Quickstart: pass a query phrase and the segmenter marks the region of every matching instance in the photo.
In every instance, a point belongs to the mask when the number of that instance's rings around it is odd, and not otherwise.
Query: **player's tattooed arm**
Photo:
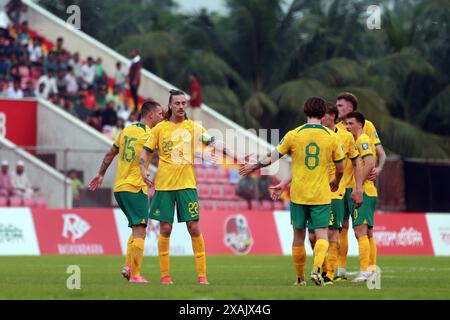
[[[89,190],[94,191],[98,189],[102,184],[104,176],[108,168],[112,162],[115,156],[118,154],[119,150],[116,146],[113,146],[108,152],[105,156],[103,160],[99,171],[97,175],[90,181],[89,186]]]
[[[277,161],[280,159],[280,155],[277,149],[274,149],[274,150],[268,153],[263,157],[258,160],[255,164],[248,163],[244,165],[239,169],[239,173],[241,176],[245,176],[250,174],[254,171],[268,166]]]
[[[153,156],[153,153],[150,152],[144,148],[141,153],[139,157],[139,166],[141,171],[141,175],[143,180],[147,185],[151,186],[152,182],[148,173],[148,169],[149,163],[150,163]]]

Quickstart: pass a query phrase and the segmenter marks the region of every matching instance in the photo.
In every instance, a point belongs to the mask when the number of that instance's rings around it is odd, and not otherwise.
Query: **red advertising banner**
[[[4,137],[19,146],[36,146],[37,132],[37,101],[6,100],[0,99],[0,136]]]
[[[273,214],[273,211],[258,212],[250,211],[228,212],[230,211],[203,211],[200,222],[202,232],[204,236],[206,249],[207,254],[235,254],[239,255],[252,254],[282,254],[281,246]]]
[[[115,221],[112,209],[69,209],[65,210],[43,209],[33,209],[32,212],[41,254],[82,255],[122,255]]]
[[[386,213],[380,214],[375,214],[374,229],[374,233],[377,243],[377,251],[378,255],[434,255],[433,248],[427,224],[426,215],[422,213],[407,213],[403,214],[393,213]]]

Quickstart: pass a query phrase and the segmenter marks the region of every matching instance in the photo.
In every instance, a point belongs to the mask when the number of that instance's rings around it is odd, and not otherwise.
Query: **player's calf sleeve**
[[[377,252],[376,241],[375,237],[370,237],[372,238],[369,238],[370,249],[369,264],[369,271],[375,272],[376,270],[376,266],[377,260],[376,262],[377,256]]]
[[[144,251],[144,239],[140,238],[137,238],[133,240],[131,245],[132,249],[131,270],[131,276],[134,277],[140,276],[140,271],[142,263]]]
[[[314,249],[314,271],[316,271],[322,267],[329,245],[328,241],[323,239],[319,239],[318,241],[317,239]]]
[[[370,248],[370,244],[367,236],[363,236],[358,238],[359,253],[360,265],[360,271],[367,271],[369,264]]]
[[[306,255],[306,251],[304,246],[299,246],[301,247],[292,247],[292,254],[294,265],[296,271],[297,277],[304,281],[305,277],[305,271]]]
[[[341,268],[346,268],[347,255],[348,251],[348,230],[347,228],[343,228],[340,232],[339,246],[338,257],[338,267]]]
[[[169,254],[170,250],[170,238],[165,237],[161,235],[159,235],[158,240],[158,253],[160,261],[160,269],[161,277],[168,276],[169,272],[170,262],[169,263],[170,258]]]
[[[197,273],[199,277],[203,277],[206,276],[206,262],[205,247],[204,240],[202,235],[198,235],[200,236],[190,238],[192,239],[192,245],[195,257],[196,269]]]
[[[131,267],[132,251],[132,243],[134,239],[132,234],[130,236],[127,242],[127,246],[125,262],[125,266],[127,266]]]
[[[327,270],[327,274],[328,278],[333,279],[336,270],[338,254],[338,243],[336,242],[330,242],[329,245],[327,263],[328,261]]]

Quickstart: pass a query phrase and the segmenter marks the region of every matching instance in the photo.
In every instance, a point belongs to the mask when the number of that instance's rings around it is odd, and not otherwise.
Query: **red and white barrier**
[[[1,208],[0,213],[0,255],[47,255],[51,254],[72,255],[124,255],[126,246],[131,230],[127,225],[127,221],[120,209],[59,209]],[[247,211],[205,211],[201,212],[201,229],[205,239],[207,254],[229,254],[233,255],[260,254],[278,254],[290,255],[293,235],[289,211],[265,211],[261,212]],[[374,233],[377,238],[378,255],[425,255],[450,256],[450,214],[418,213],[382,213],[376,212]],[[184,224],[174,223],[171,239],[171,255],[193,255],[190,237]],[[157,239],[159,232],[159,222],[151,221],[147,229],[147,238],[145,248],[145,255],[157,255]],[[351,230],[349,236],[349,255],[358,255],[357,242]],[[307,254],[312,254],[311,248],[307,246]]]

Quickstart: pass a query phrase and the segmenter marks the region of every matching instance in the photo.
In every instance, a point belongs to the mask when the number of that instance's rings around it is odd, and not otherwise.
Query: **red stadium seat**
[[[262,208],[261,203],[257,200],[253,200],[251,201],[252,209],[253,210],[262,210]]]
[[[230,211],[235,211],[239,210],[238,202],[230,200],[228,201],[226,201],[227,210]]]
[[[35,204],[35,202],[33,198],[27,198],[29,197],[23,199],[23,206],[28,207],[33,207]]]
[[[273,202],[268,200],[264,200],[262,203],[261,208],[261,210],[265,210],[270,211],[268,210],[273,210]]]
[[[206,170],[204,168],[200,167],[198,168],[196,168],[196,179],[198,183],[202,183],[207,181],[206,174]]]
[[[7,198],[5,197],[0,197],[0,207],[6,207],[7,205]]]
[[[218,200],[220,201],[216,201],[216,210],[221,211],[226,211],[227,209],[227,203],[226,201],[222,201]]]
[[[285,206],[283,202],[281,201],[275,201],[274,204],[274,210],[284,210]]]
[[[214,183],[216,182],[217,178],[217,174],[218,170],[215,168],[207,168],[205,169],[206,175],[208,180]]]
[[[36,198],[35,206],[39,208],[46,208],[47,206],[46,198],[42,196]]]
[[[219,183],[227,183],[228,181],[228,170],[220,167],[220,168],[217,169],[216,176],[216,181]]]
[[[221,185],[213,184],[214,185],[210,185],[211,194],[211,198],[217,199],[221,199],[222,197],[222,187]]]
[[[215,209],[215,202],[211,200],[201,200],[199,206],[200,204],[200,210],[203,211],[203,210],[208,211],[214,211]]]
[[[248,202],[245,200],[241,200],[239,201],[238,202],[238,209],[241,210],[248,210]]]
[[[10,207],[18,207],[22,206],[22,204],[23,202],[21,197],[20,197],[13,196],[9,198],[10,203]]]
[[[233,200],[237,199],[236,190],[236,186],[232,184],[225,184],[223,187],[223,197],[224,199]]]
[[[209,185],[202,184],[198,184],[197,188],[198,190],[198,197],[201,199],[210,199],[211,197],[211,189]]]

